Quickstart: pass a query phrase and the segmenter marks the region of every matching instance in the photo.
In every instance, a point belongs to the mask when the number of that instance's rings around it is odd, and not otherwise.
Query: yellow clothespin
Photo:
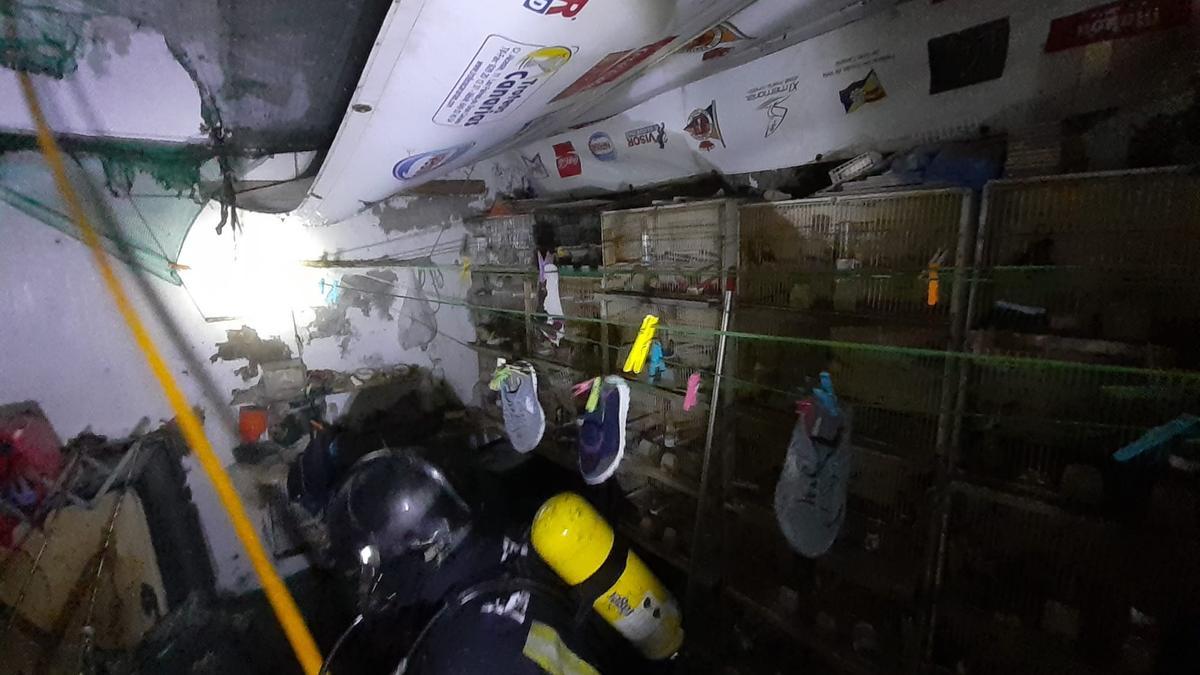
[[[626,360],[623,368],[624,372],[632,372],[640,374],[644,367],[659,320],[655,315],[645,315],[637,337]]]
[[[590,394],[585,406],[586,412],[594,412],[598,404],[602,385],[602,378],[596,376],[592,383]]]
[[[460,278],[463,284],[468,287],[472,285],[472,278],[471,271],[472,259],[468,256],[463,256],[461,261]]]

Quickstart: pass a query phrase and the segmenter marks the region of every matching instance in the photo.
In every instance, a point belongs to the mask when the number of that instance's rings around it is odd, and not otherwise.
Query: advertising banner
[[[337,221],[390,196],[505,149],[591,119],[597,104],[617,85],[649,67],[749,3],[745,0],[504,0],[483,3],[455,0],[427,0],[392,4],[343,123],[300,212],[316,222]],[[623,134],[561,142],[529,156],[532,171],[566,181],[580,175],[581,161],[614,163]]]
[[[848,159],[864,151],[891,152],[945,139],[959,139],[1120,105],[1124,102],[1157,100],[1149,88],[1187,90],[1187,68],[1163,68],[1150,74],[1131,65],[1148,62],[1133,31],[1146,31],[1146,35],[1172,30],[1196,32],[1196,13],[1172,9],[1174,0],[1142,0],[1099,5],[1093,0],[1053,0],[1039,4],[1012,0],[955,0],[936,4],[909,3],[662,94],[601,121],[520,147],[522,157],[546,156],[553,144],[572,143],[579,149],[599,133],[620,145],[615,157],[579,153],[580,165],[567,176],[526,172],[525,179],[541,194],[561,194],[589,189],[622,190],[715,172],[733,174],[795,166],[819,160]],[[1079,30],[1101,16],[1117,18],[1110,40],[1119,40],[1123,53],[1099,63],[1083,49],[1066,49],[1080,39],[1101,40],[1099,29]],[[722,44],[721,31],[708,35],[708,44]],[[1186,58],[1166,60],[1187,65]],[[506,158],[505,166],[521,165]]]

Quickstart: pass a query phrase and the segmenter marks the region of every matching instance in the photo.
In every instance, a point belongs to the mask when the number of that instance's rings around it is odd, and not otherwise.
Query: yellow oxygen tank
[[[612,527],[585,499],[575,493],[562,493],[551,498],[540,508],[534,519],[531,535],[533,547],[542,559],[568,584],[581,590],[586,597],[593,598],[592,606],[596,612],[637,647],[650,660],[668,659],[679,651],[684,639],[681,616],[675,599],[635,553],[617,543]]]

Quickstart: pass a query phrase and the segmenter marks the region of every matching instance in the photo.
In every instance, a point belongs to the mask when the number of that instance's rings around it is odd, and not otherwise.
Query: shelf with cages
[[[618,510],[616,527],[621,534],[685,574],[691,571],[690,559],[692,528],[696,515],[696,505],[694,500],[674,491],[663,491],[645,487],[626,494]]]
[[[644,315],[653,314],[659,318],[657,337],[663,348],[667,368],[665,384],[681,389],[688,376],[696,372],[712,374],[716,365],[716,339],[710,335],[690,335],[686,329],[720,330],[723,307],[723,291],[729,286],[736,269],[737,233],[736,203],[730,200],[715,200],[602,213],[603,285],[598,296],[605,327],[603,339],[609,367],[618,372],[629,347],[633,344]],[[685,330],[672,334],[674,326]]]
[[[1011,493],[959,482],[953,485],[947,532],[948,546],[938,598],[938,621],[934,635],[934,659],[940,665],[952,667],[961,662],[969,672],[1092,673],[1134,672],[1163,658],[1164,638],[1187,625],[1179,624],[1200,601],[1200,582],[1193,570],[1200,569],[1200,543],[1195,500],[1190,507],[1146,494],[1142,505],[1133,507],[1124,522],[1102,519]]]
[[[759,643],[771,645],[770,659],[762,672],[773,673],[779,672],[781,653],[801,647],[802,653],[793,657],[795,671],[784,672],[803,672],[812,668],[814,658],[833,672],[855,675],[870,675],[885,671],[860,647],[864,655],[854,652],[853,624],[840,630],[844,639],[843,644],[836,644],[839,628],[835,620],[818,625],[815,620],[798,614],[794,596],[766,591],[748,592],[727,586],[722,593],[732,608],[740,611],[735,615],[740,641],[752,640],[751,649]],[[750,663],[767,656],[759,650],[746,655],[742,661]],[[771,637],[782,638],[781,642],[775,642]],[[877,647],[879,642],[876,638],[872,643]]]
[[[741,241],[736,325],[738,332],[788,336],[823,341],[821,346],[751,340],[739,346],[737,371],[760,388],[746,390],[751,403],[781,406],[790,391],[803,392],[805,379],[821,371],[830,371],[839,395],[856,407],[855,435],[918,462],[926,462],[939,443],[939,431],[953,397],[953,363],[934,355],[913,356],[911,350],[953,350],[957,338],[953,326],[965,308],[966,294],[962,281],[973,256],[975,201],[969,189],[927,189],[888,193],[818,198],[742,206],[740,215]]]
[[[1200,261],[1200,177],[1176,168],[995,181],[986,185],[980,227],[977,276],[973,276],[967,315],[966,348],[976,357],[965,362],[955,437],[960,448],[959,469],[981,483],[1040,494],[1051,500],[1068,499],[1080,481],[1098,484],[1102,494],[1117,475],[1110,455],[1151,428],[1200,409],[1200,355],[1193,337],[1200,328],[1200,287],[1194,282],[1194,268]]]
[[[947,326],[956,309],[953,300],[956,277],[970,265],[970,245],[974,227],[974,200],[971,191],[962,189],[926,189],[898,192],[817,198],[746,205],[740,211],[741,239],[739,298],[742,306],[801,311],[836,323],[854,316],[905,320],[920,325]]]
[[[1163,447],[1126,463],[1112,455],[1153,428],[1200,409],[1200,357],[1193,336],[1200,325],[1200,293],[1190,271],[1200,259],[1200,178],[1176,168],[991,181],[985,186],[963,330],[965,357],[959,370],[950,439],[952,475],[935,609],[938,619],[931,632],[934,665],[983,673],[1077,673],[1146,672],[1160,656],[1161,638],[1175,617],[1195,606],[1200,588],[1200,486],[1193,475],[1173,468],[1168,456],[1185,445]]]
[[[737,265],[737,204],[732,200],[709,200],[602,213],[602,244],[606,292],[624,292],[690,299],[720,299],[728,276]]]
[[[795,609],[780,620],[818,637],[825,649],[856,654],[850,630],[831,631],[820,624],[867,624],[879,645],[865,662],[880,673],[906,669],[919,660],[923,620],[920,610],[932,546],[937,468],[950,427],[957,386],[956,361],[946,353],[957,349],[967,296],[964,280],[974,255],[975,197],[968,189],[930,189],[747,205],[741,208],[736,332],[781,338],[739,339],[731,391],[738,423],[726,505],[730,538],[725,575],[752,580],[761,587],[738,589],[751,598],[796,597]],[[831,551],[815,560],[804,559],[789,548],[774,517],[773,496],[796,420],[794,403],[808,393],[819,372],[829,372],[839,399],[853,409],[853,447],[845,518]],[[841,591],[828,598],[823,593],[828,587]]]
[[[603,286],[597,297],[601,311],[605,372],[620,372],[646,315],[655,315],[659,320],[655,338],[662,357],[659,367],[650,361],[640,375],[626,373],[625,378],[654,388],[631,386],[628,464],[617,473],[625,488],[665,490],[696,499],[700,490],[700,475],[709,417],[708,401],[717,367],[718,338],[711,333],[721,328],[725,293],[736,270],[737,206],[732,200],[709,200],[602,213]],[[683,406],[686,383],[693,374],[702,377],[700,403],[688,411]]]
[[[512,356],[537,354],[550,360],[573,364],[587,372],[599,366],[599,324],[588,320],[599,319],[599,307],[593,294],[600,286],[599,208],[607,202],[589,201],[558,205],[536,204],[519,213],[475,219],[465,223],[468,231],[463,247],[463,256],[471,261],[471,285],[467,302],[485,309],[472,309],[478,342],[490,347],[508,351]],[[539,255],[558,267],[558,283],[563,315],[570,320],[557,322],[546,316],[545,304],[546,292],[539,280]]]
[[[469,304],[494,310],[471,309],[472,322],[476,327],[479,341],[490,346],[512,350],[527,345],[531,328],[525,314],[531,311],[533,301],[536,297],[536,278],[530,280],[529,270],[536,270],[535,219],[531,213],[474,219],[465,223],[468,233],[464,239],[462,255],[474,269],[495,271],[472,272],[467,298]]]
[[[930,535],[931,504],[928,496],[934,477],[933,467],[923,467],[855,440],[853,448],[845,517],[832,548],[811,565],[844,582],[900,604],[911,604],[916,600],[926,568],[926,543]],[[726,508],[736,529],[731,532],[735,542],[754,535],[758,538],[729,546],[733,555],[725,565],[745,570],[737,576],[779,580],[792,578],[791,568],[801,559],[784,541],[774,510],[774,498],[795,417],[786,411],[765,409],[750,413],[743,407],[738,408],[740,419],[734,471],[726,497]]]
[[[726,521],[729,542],[728,554],[722,568],[727,593],[736,600],[754,606],[786,634],[804,633],[810,646],[826,654],[841,655],[857,663],[866,672],[898,672],[917,655],[917,621],[910,591],[904,587],[906,582],[888,568],[886,553],[869,560],[856,560],[855,553],[841,536],[834,549],[817,560],[802,558],[783,545],[771,512],[763,509],[757,517],[746,517],[745,511]],[[846,569],[856,564],[861,570]]]

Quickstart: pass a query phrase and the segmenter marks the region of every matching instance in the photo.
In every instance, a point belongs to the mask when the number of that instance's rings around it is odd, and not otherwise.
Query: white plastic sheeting
[[[984,124],[995,130],[1150,100],[1187,90],[1188,59],[1167,60],[1162,39],[1197,31],[1198,3],[1187,0],[1151,0],[1145,3],[1098,3],[1094,0],[1055,0],[1038,4],[1015,0],[958,0],[935,4],[912,2],[668,92],[605,120],[527,145],[498,159],[497,165],[519,174],[542,195],[590,189],[621,190],[710,172],[737,173],[783,168],[823,159],[847,158],[865,150],[899,150],[930,141],[975,135]],[[576,158],[565,166],[555,160],[566,155]]]
[[[895,0],[757,0],[746,8],[698,35],[673,54],[624,82],[598,103],[586,119],[598,120],[624,111],[658,94],[742,64],[845,25],[896,4]]]
[[[490,155],[523,139],[535,139],[582,120],[618,84],[749,3],[745,0],[503,0],[476,4],[457,0],[428,0],[393,4],[341,127],[302,211],[317,221],[337,221],[372,203]]]

